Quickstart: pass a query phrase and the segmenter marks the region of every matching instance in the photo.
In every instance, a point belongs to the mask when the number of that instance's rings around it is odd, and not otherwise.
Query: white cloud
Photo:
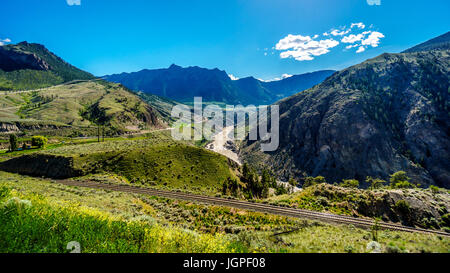
[[[289,35],[282,39],[276,44],[275,49],[280,50],[284,50],[297,47],[298,45],[306,43],[312,41],[312,38],[309,36],[295,35],[289,34]]]
[[[348,34],[351,30],[352,29],[345,30],[345,29],[341,31],[337,30],[333,30],[329,33],[331,33],[331,35],[336,36],[342,36]]]
[[[315,56],[319,56],[330,52],[330,48],[336,47],[340,43],[334,39],[316,40],[309,36],[295,35],[290,34],[279,41],[275,46],[276,50],[284,51],[280,53],[280,58],[293,58],[299,61],[313,60]],[[316,34],[314,37],[318,37]]]
[[[79,5],[77,6],[81,5],[81,0],[66,0],[67,4],[71,6],[75,5]]]
[[[228,75],[230,79],[234,81],[235,80],[239,80],[239,78],[234,76],[235,75],[230,74]]]
[[[4,39],[0,39],[0,46],[2,46],[6,44],[4,43],[9,43],[12,41],[8,38]]]
[[[336,28],[319,35],[307,36],[290,34],[282,39],[276,44],[275,49],[281,51],[280,56],[282,58],[293,58],[299,61],[309,61],[314,60],[315,57],[329,53],[332,48],[337,47],[340,43],[347,44],[344,49],[358,48],[356,53],[361,53],[370,47],[378,47],[381,41],[380,40],[385,37],[383,33],[371,30],[362,31],[367,28],[363,22],[357,22],[344,27]],[[372,25],[368,28],[371,29]],[[332,38],[333,36],[337,38]],[[340,41],[335,39],[340,39]]]
[[[361,42],[362,45],[369,45],[373,47],[377,47],[379,45],[380,41],[380,39],[385,37],[382,33],[375,31],[370,33],[369,37]]]
[[[365,51],[365,47],[361,46],[360,46],[356,52],[357,53],[361,53]]]
[[[343,43],[348,43],[352,44],[356,42],[361,41],[364,37],[366,35],[362,34],[354,35],[355,34],[350,34],[350,35],[343,37],[344,38],[340,41]]]
[[[279,81],[293,76],[293,75],[285,73],[284,75],[283,73],[281,77],[276,77],[271,79],[265,80],[260,78],[256,78],[260,81],[264,82],[268,82]]]
[[[360,23],[353,23],[351,24],[351,28],[358,27],[360,29],[364,29],[366,27],[365,24],[364,25],[361,21]]]
[[[342,38],[341,42],[344,43],[353,44],[351,45],[346,46],[346,49],[350,49],[352,48],[359,47],[356,53],[361,53],[365,51],[368,47],[376,47],[380,44],[380,40],[385,37],[382,33],[375,31],[365,31],[357,35],[351,34]]]
[[[355,45],[349,45],[344,48],[349,49],[354,48],[360,46],[357,44],[353,44]]]

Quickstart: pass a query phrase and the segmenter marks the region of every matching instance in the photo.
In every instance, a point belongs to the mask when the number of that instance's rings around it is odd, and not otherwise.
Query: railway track
[[[442,236],[450,236],[447,232],[409,227],[397,224],[382,222],[377,223],[373,220],[367,219],[312,211],[292,208],[283,207],[260,203],[256,203],[245,201],[215,197],[187,193],[154,189],[148,188],[143,188],[127,185],[107,184],[89,181],[54,180],[51,181],[68,186],[82,187],[130,193],[150,195],[180,200],[198,202],[208,204],[224,206],[284,216],[299,218],[303,218],[341,224],[351,224],[358,227],[365,228],[372,228],[376,223],[379,228],[399,231],[441,235]]]

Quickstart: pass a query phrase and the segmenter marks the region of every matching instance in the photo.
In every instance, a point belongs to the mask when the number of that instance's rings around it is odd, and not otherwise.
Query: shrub
[[[397,183],[393,185],[390,186],[394,189],[403,189],[414,188],[415,186],[411,183],[406,181],[402,181],[402,182]]]
[[[395,203],[395,209],[401,213],[406,214],[408,214],[410,210],[410,205],[404,200],[400,200]]]
[[[370,184],[370,189],[377,189],[382,187],[386,182],[386,181],[381,179],[369,177],[369,175],[366,179],[366,183]]]
[[[284,185],[280,185],[276,187],[275,192],[276,195],[280,195],[287,194],[288,192],[286,188],[287,187],[282,186]]]
[[[340,186],[348,188],[358,188],[359,186],[359,181],[354,179],[345,179],[347,180],[343,180],[340,184]]]
[[[390,176],[390,184],[392,188],[412,188],[415,186],[409,182],[409,178],[404,171],[398,171]]]
[[[46,137],[42,136],[33,136],[32,139],[32,146],[36,146],[40,148],[44,147],[47,143],[48,139]]]
[[[435,194],[440,192],[440,190],[437,186],[431,185],[430,184],[429,188],[432,192],[433,193]]]
[[[441,217],[442,221],[442,225],[448,227],[450,227],[450,213],[448,213],[446,214]]]
[[[309,187],[315,185],[323,183],[326,183],[326,181],[324,177],[322,176],[318,176],[316,177],[308,177],[304,178],[305,181],[303,185],[303,188]]]
[[[288,182],[289,184],[290,185],[294,187],[296,187],[298,184],[298,182],[292,178],[290,178]]]

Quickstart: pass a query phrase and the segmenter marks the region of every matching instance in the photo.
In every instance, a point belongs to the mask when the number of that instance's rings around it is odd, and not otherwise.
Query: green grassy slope
[[[146,139],[111,141],[78,145],[68,145],[53,149],[25,155],[2,162],[0,168],[9,171],[39,176],[63,178],[102,173],[106,173],[118,175],[122,181],[149,186],[157,186],[201,192],[207,192],[213,194],[220,192],[223,182],[230,177],[236,177],[227,158],[207,150],[183,143],[173,141],[168,132],[159,132]]]
[[[98,124],[105,126],[108,134],[131,132],[138,132],[150,128],[162,126],[154,110],[137,96],[118,85],[104,82],[82,82],[72,84],[58,85],[37,91],[18,93],[0,93],[0,104],[5,111],[0,112],[0,122],[21,123],[32,121],[39,124],[46,124],[50,121],[80,129]]]

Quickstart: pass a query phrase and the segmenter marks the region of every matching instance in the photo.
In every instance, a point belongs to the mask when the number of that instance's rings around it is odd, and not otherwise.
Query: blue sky
[[[14,43],[24,41],[41,43],[67,61],[96,75],[136,71],[145,68],[162,68],[174,63],[183,66],[197,66],[222,69],[237,77],[253,76],[265,80],[277,78],[284,74],[297,74],[324,69],[341,69],[386,52],[398,52],[450,30],[450,0],[425,1],[381,0],[379,5],[367,3],[378,0],[172,0],[161,1],[141,0],[2,0],[0,5],[3,12],[0,28],[0,39]]]

